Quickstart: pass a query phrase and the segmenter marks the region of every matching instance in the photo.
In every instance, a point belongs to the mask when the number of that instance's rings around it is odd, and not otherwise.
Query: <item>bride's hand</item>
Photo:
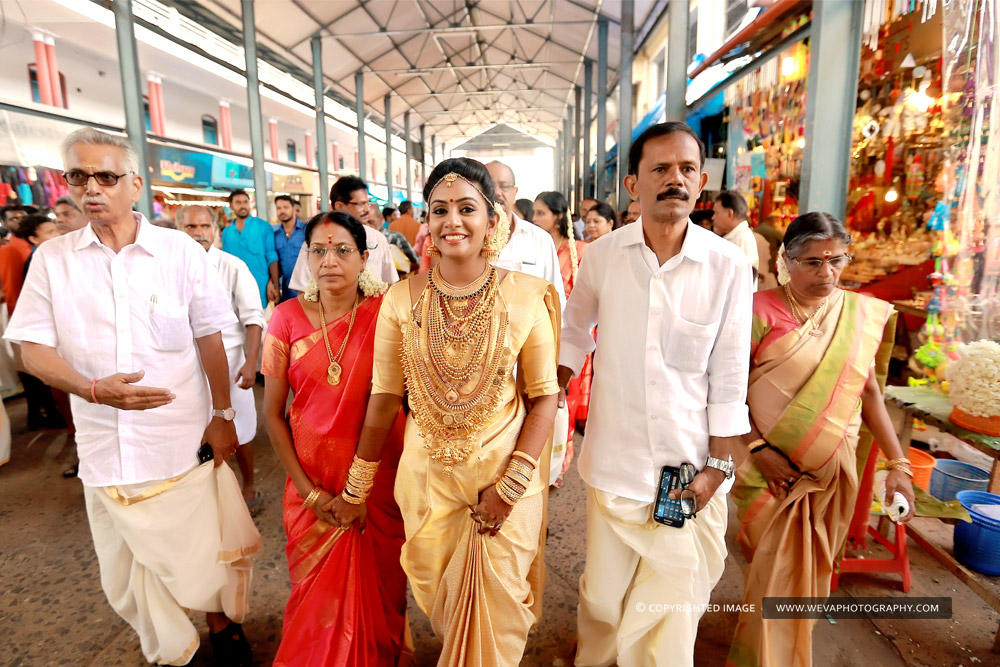
[[[480,495],[480,501],[476,506],[470,505],[469,507],[472,513],[473,520],[480,522],[479,533],[494,536],[500,531],[503,523],[512,510],[512,506],[501,499],[494,485],[489,485]]]
[[[322,509],[329,512],[333,519],[332,525],[339,526],[345,530],[350,529],[353,524],[357,522],[359,529],[363,532],[366,525],[367,512],[365,503],[355,505],[344,500],[342,495],[338,494],[323,505]]]

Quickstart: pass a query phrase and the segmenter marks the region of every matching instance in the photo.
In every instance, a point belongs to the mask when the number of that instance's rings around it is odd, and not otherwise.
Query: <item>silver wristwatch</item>
[[[731,479],[734,475],[735,469],[735,465],[731,457],[727,460],[716,458],[709,455],[706,460],[705,467],[711,467],[721,471],[725,474],[725,479]]]
[[[220,418],[228,422],[232,422],[234,420],[236,413],[234,408],[230,407],[225,409],[216,409],[212,411],[212,416]]]

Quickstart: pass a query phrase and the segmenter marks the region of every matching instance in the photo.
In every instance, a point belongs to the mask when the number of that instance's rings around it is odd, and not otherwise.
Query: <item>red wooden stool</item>
[[[859,491],[849,531],[845,555],[836,561],[831,582],[831,591],[837,591],[839,576],[844,573],[857,572],[885,572],[902,574],[902,591],[909,592],[911,585],[910,570],[908,558],[905,524],[890,523],[895,529],[895,539],[892,543],[870,524],[870,520],[876,462],[880,451],[877,443],[873,443],[863,473],[859,486]],[[889,558],[866,558],[850,557],[846,555],[849,551],[857,551],[866,548],[866,540],[869,536],[889,550],[893,556]]]

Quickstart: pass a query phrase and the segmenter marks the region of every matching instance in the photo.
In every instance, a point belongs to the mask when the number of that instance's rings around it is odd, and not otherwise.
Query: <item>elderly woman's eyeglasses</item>
[[[63,172],[63,177],[68,185],[77,187],[86,185],[92,176],[98,184],[98,185],[108,187],[116,185],[119,179],[135,172],[129,171],[122,174],[116,174],[112,172],[98,172],[91,174],[85,172],[74,170]]]
[[[843,269],[850,264],[853,258],[850,254],[845,254],[823,259],[819,258],[812,258],[800,260],[795,258],[788,258],[801,268],[809,271],[815,273],[820,271],[824,263],[829,263],[833,270],[838,271]]]
[[[318,245],[311,248],[310,251],[315,256],[321,259],[327,256],[328,249],[333,251],[338,259],[346,259],[353,253],[357,251],[357,248],[348,244],[339,244],[331,246]]]

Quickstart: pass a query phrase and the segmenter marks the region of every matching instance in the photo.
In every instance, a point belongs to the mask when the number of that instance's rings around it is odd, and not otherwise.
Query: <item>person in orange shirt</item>
[[[393,221],[389,226],[389,230],[402,233],[403,235],[412,246],[415,242],[420,228],[420,223],[412,216],[412,202],[408,201],[403,201],[398,208],[400,216]]]
[[[0,248],[0,289],[7,304],[8,314],[12,314],[14,309],[24,281],[24,269],[25,263],[31,254],[32,246],[27,240],[17,236],[20,222],[25,216],[26,212],[23,207],[7,207],[3,213],[3,230],[6,234],[6,242]]]

